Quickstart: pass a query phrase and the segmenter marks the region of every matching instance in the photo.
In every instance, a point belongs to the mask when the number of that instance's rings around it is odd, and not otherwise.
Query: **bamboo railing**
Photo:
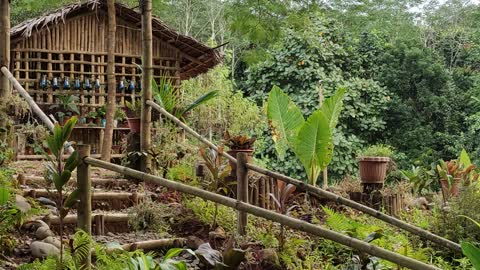
[[[148,174],[122,166],[87,157],[83,159],[85,163],[135,178],[142,181],[149,182],[181,192],[205,199],[225,206],[279,223],[285,226],[333,241],[366,253],[395,263],[401,266],[407,267],[411,269],[426,270],[439,268],[387,250],[368,243],[321,227],[316,225],[268,210],[234,199],[211,192],[160,177]]]
[[[431,241],[437,244],[451,249],[455,251],[461,252],[461,248],[459,244],[434,234],[418,227],[410,224],[391,216],[385,214],[380,211],[373,209],[364,205],[337,195],[333,193],[308,184],[303,181],[286,176],[277,172],[271,171],[251,164],[247,164],[248,169],[277,179],[294,185],[300,189],[307,192],[330,200],[363,212],[367,214],[411,233],[419,236],[424,239]],[[218,147],[191,128],[157,104],[152,101],[147,101],[147,104],[178,125],[190,134],[211,148],[222,154],[224,156],[231,161],[236,162],[238,161],[226,152],[218,151]]]
[[[199,197],[235,209],[239,210],[239,217],[247,213],[279,223],[285,226],[333,241],[352,248],[414,270],[421,270],[440,269],[436,267],[376,246],[368,243],[313,224],[252,205],[245,202],[227,197],[160,177],[152,175],[89,157],[89,153],[84,150],[80,158],[83,165],[77,168],[77,183],[84,183],[91,186],[91,181],[85,181],[89,176],[90,165],[106,169],[141,180],[146,181],[184,193]],[[394,225],[391,219],[397,220],[380,212],[312,186],[293,178],[245,163],[244,167],[284,181],[295,185],[301,189],[306,190],[314,194],[328,198],[368,213],[376,212],[375,217],[382,219]],[[1,67],[1,71],[12,83],[15,88],[27,101],[34,111],[51,130],[53,130],[53,124],[6,67]],[[149,100],[145,104],[157,110],[213,149],[219,151],[217,147],[153,102]],[[432,238],[436,243],[440,243],[451,248],[458,244],[424,231],[423,235]],[[85,220],[91,220],[91,213],[82,213],[80,224],[88,230]],[[396,222],[418,234],[420,229],[402,221]],[[87,195],[82,197],[81,206],[88,207],[90,199]],[[228,159],[237,163],[237,159],[223,152]],[[69,146],[68,151],[73,153],[73,147]],[[239,170],[238,174],[244,173],[248,170]],[[238,219],[240,224],[247,221],[241,222],[242,217]]]

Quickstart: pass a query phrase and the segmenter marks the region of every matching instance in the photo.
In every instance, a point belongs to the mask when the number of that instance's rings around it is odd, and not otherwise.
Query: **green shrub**
[[[476,242],[480,241],[480,231],[476,225],[462,217],[460,215],[468,216],[474,220],[480,220],[480,192],[477,187],[473,186],[468,188],[461,192],[458,196],[451,199],[449,206],[446,210],[440,210],[436,212],[433,228],[434,232],[456,242],[463,240],[472,242]]]
[[[167,233],[170,229],[170,219],[177,215],[175,208],[168,205],[156,202],[149,200],[147,200],[129,209],[129,224],[133,229],[137,231],[142,230],[150,230],[161,233]]]
[[[363,150],[359,152],[358,156],[361,157],[392,157],[394,153],[393,149],[390,145],[376,144],[378,145],[374,145],[370,146]]]

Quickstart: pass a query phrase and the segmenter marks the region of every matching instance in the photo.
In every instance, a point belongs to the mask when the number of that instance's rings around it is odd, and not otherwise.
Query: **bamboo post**
[[[79,155],[78,165],[77,170],[77,186],[79,191],[80,197],[79,206],[77,210],[78,221],[77,226],[84,231],[90,235],[91,235],[92,211],[91,188],[91,174],[90,165],[84,162],[84,158],[90,156],[90,145],[81,144],[77,144],[77,148]],[[82,263],[84,265],[82,269],[91,269],[91,257],[90,252],[84,259]]]
[[[247,153],[237,153],[237,170],[236,168],[237,176],[237,201],[247,203],[248,205],[248,170],[246,166],[247,160]],[[247,213],[242,211],[238,211],[238,219],[237,230],[240,235],[246,235],[246,228],[248,220],[247,219]]]
[[[10,5],[9,0],[0,0],[0,67],[4,66],[8,68],[10,63]],[[10,93],[10,85],[6,75],[0,74],[0,100],[6,100],[6,99]]]
[[[379,247],[343,234],[329,230],[317,225],[271,211],[255,206],[224,196],[174,181],[145,173],[122,166],[91,158],[85,158],[84,161],[88,164],[109,170],[141,180],[159,185],[164,187],[195,196],[241,211],[279,223],[285,226],[327,239],[352,248],[383,259],[388,260],[401,266],[416,270],[438,270],[439,268],[388,250]]]
[[[153,48],[152,25],[152,0],[145,0],[140,2],[141,4],[140,8],[142,16],[142,63],[143,67],[142,80],[142,100],[140,146],[142,152],[147,152],[151,147],[151,107],[146,103],[152,99],[152,86],[151,82],[153,78],[153,70],[152,66],[153,62]],[[151,157],[148,155],[143,155],[141,162],[141,167],[143,171],[151,171]]]
[[[384,221],[392,225],[414,234],[422,238],[433,242],[437,244],[448,248],[457,252],[461,252],[461,247],[459,244],[418,227],[391,216],[385,214],[380,211],[371,208],[323,189],[307,184],[303,181],[286,176],[277,172],[271,171],[248,163],[246,164],[248,169],[274,178],[296,186],[298,190],[307,191],[311,194],[322,197],[329,200],[352,208],[365,213],[373,217]],[[218,152],[218,147],[214,144],[203,137],[180,120],[152,101],[147,101],[148,104],[196,138],[211,148]],[[220,153],[228,159],[236,163],[236,159],[224,151]]]

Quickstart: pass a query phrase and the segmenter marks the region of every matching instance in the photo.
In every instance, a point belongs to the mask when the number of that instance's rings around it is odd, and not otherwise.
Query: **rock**
[[[35,241],[30,244],[30,248],[32,256],[36,258],[44,258],[48,256],[59,256],[60,252],[60,250],[55,246],[51,244],[42,242],[40,241]]]
[[[109,233],[108,231],[107,236],[113,237],[116,235],[114,233],[110,232]]]
[[[58,205],[55,202],[47,198],[43,197],[38,197],[36,200],[41,204],[47,206],[52,206],[56,207]]]
[[[409,202],[409,206],[410,208],[414,208],[428,210],[429,208],[429,204],[425,197],[419,197]]]
[[[215,231],[213,231],[209,232],[209,235],[210,239],[226,239],[226,235],[225,230],[221,227],[220,226],[216,228]]]
[[[46,237],[46,238],[42,240],[42,242],[54,245],[56,247],[57,247],[59,250],[61,245],[60,241],[51,236],[50,236]]]
[[[50,213],[53,215],[58,215],[58,209],[55,207],[51,205],[45,205],[46,208],[49,209]]]
[[[48,228],[50,227],[41,226],[36,230],[35,235],[37,239],[42,240],[50,236],[52,236],[54,235],[52,231]]]
[[[200,245],[204,243],[205,242],[201,239],[195,236],[191,235],[186,238],[186,246],[191,249],[193,250],[197,249]]]
[[[262,266],[267,265],[271,266],[275,266],[279,265],[279,259],[275,249],[270,248],[268,249],[264,249],[259,252],[259,259],[262,263]]]
[[[38,219],[34,221],[37,227],[38,228],[43,226],[44,227],[50,228],[49,227],[49,225],[42,220]]]
[[[28,202],[23,196],[17,195],[16,196],[16,205],[19,210],[23,213],[27,213],[31,208],[31,206]]]

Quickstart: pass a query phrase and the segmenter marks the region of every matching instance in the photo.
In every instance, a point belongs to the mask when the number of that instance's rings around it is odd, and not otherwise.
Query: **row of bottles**
[[[87,90],[92,90],[94,87],[96,91],[101,88],[101,84],[99,79],[95,79],[92,85],[92,80],[88,78],[84,79],[83,84],[78,78],[74,80],[73,85],[70,82],[69,78],[65,77],[63,80],[63,90],[71,89],[78,90],[82,89]],[[51,86],[53,90],[59,89],[61,84],[59,78],[55,77],[50,81],[48,80],[46,75],[43,75],[39,83],[39,87],[44,90]],[[124,80],[120,80],[117,89],[120,91],[127,90],[131,92],[135,91],[141,91],[140,84],[136,85],[136,82],[133,80],[129,81],[128,86],[129,87],[125,87],[125,83]]]

